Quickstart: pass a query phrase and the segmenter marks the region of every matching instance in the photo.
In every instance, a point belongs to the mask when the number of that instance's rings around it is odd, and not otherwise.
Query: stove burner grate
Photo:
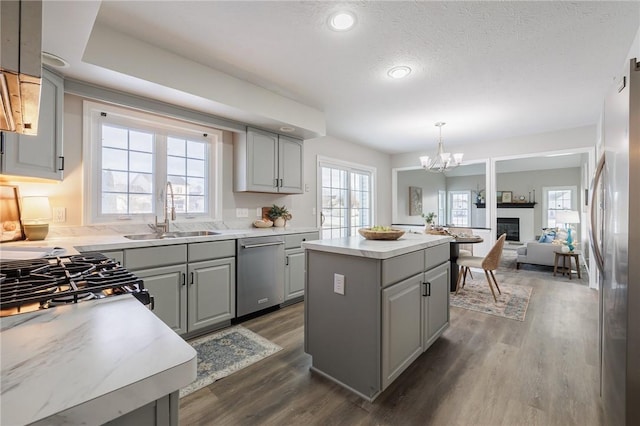
[[[145,288],[143,281],[111,259],[100,253],[84,253],[79,255],[23,261],[12,261],[0,262],[0,309],[16,309],[19,313],[23,307],[36,304],[35,309],[72,303],[113,295],[131,293],[143,303],[152,299]]]

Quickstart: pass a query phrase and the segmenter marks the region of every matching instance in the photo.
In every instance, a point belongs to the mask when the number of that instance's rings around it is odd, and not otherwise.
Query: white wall
[[[224,140],[222,146],[222,213],[224,222],[231,227],[248,227],[255,220],[257,208],[267,207],[273,204],[286,205],[292,214],[291,226],[317,226],[317,217],[311,213],[316,206],[316,157],[319,155],[357,163],[377,168],[377,184],[375,200],[375,222],[381,224],[391,224],[391,210],[390,199],[391,187],[390,156],[358,145],[327,136],[304,141],[304,179],[309,191],[298,195],[287,195],[233,192],[233,146],[230,132],[224,132]],[[33,183],[18,181],[21,195],[49,195],[52,207],[66,207],[67,219],[64,224],[51,224],[55,227],[84,226],[82,215],[83,193],[82,142],[82,97],[65,93],[65,108],[63,128],[65,164],[64,181],[47,183],[41,181]],[[236,218],[236,208],[249,208],[249,218]]]

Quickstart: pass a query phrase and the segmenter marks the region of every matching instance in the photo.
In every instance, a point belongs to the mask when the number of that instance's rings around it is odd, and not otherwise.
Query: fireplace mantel
[[[530,203],[526,202],[528,203],[497,203],[497,208],[534,208],[534,207],[537,203],[534,202]],[[473,203],[475,204],[477,208],[486,208],[486,204],[484,203]]]

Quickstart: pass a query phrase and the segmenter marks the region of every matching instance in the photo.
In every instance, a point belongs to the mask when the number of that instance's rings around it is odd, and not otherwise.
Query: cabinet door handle
[[[289,264],[289,256],[286,256],[285,259],[285,266],[288,266]]]
[[[431,283],[429,282],[425,283],[427,284],[427,296],[430,297],[431,295]]]
[[[186,275],[185,273],[181,273],[182,279],[181,285],[184,286],[186,285]]]
[[[276,179],[278,178],[274,179],[274,187],[276,187],[277,189],[278,185],[278,179]]]
[[[193,285],[194,283],[194,272],[191,272],[190,275],[190,284]]]
[[[426,283],[422,282],[420,283],[423,289],[422,294],[423,297],[426,297],[427,296]]]
[[[283,178],[279,179],[279,187],[283,187],[283,179],[281,179]]]
[[[60,168],[57,170],[62,171],[64,170],[64,156],[59,156],[60,162]]]

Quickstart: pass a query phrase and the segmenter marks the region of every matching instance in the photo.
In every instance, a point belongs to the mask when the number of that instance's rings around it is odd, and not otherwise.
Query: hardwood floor
[[[246,322],[242,325],[283,347],[283,351],[214,383],[182,399],[180,403],[180,420],[182,425],[518,425],[602,425],[603,420],[598,391],[598,295],[585,285],[585,273],[582,281],[552,276],[552,270],[518,270],[508,265],[497,272],[498,282],[529,285],[534,288],[525,320],[521,322],[451,307],[451,327],[373,403],[368,403],[328,380],[310,372],[310,356],[303,352],[303,302]]]

